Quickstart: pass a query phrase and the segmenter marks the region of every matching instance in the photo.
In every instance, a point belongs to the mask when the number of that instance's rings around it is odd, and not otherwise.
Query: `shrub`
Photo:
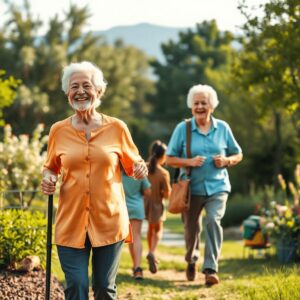
[[[46,227],[47,221],[43,213],[37,211],[7,210],[2,210],[0,213],[0,264],[5,267],[8,266],[13,266],[18,262],[27,256],[32,255],[40,256],[41,265],[45,267],[46,251]]]
[[[295,183],[291,182],[287,184],[285,180],[281,174],[278,175],[278,180],[282,191],[281,195],[281,199],[277,200],[277,202],[275,198],[266,205],[264,212],[263,210],[264,216],[263,228],[270,236],[272,241],[276,244],[288,244],[295,245],[297,253],[297,255],[300,255],[300,208],[299,204],[300,190],[300,164],[297,164],[295,171]],[[288,192],[288,187],[290,193],[293,198],[291,202]]]
[[[235,226],[240,226],[245,219],[250,215],[254,214],[256,210],[258,203],[260,199],[258,197],[254,196],[249,196],[237,194],[233,196],[229,196],[229,197],[226,208],[226,212],[222,220],[222,226],[226,228],[226,227]]]
[[[34,130],[31,140],[28,135],[21,135],[17,137],[12,134],[12,128],[7,124],[4,129],[4,137],[3,142],[0,142],[0,193],[7,190],[28,191],[34,191],[40,186],[42,166],[45,159],[46,152],[42,151],[47,141],[47,136],[41,138],[41,134],[43,130],[43,125],[41,124]],[[6,200],[8,201],[10,206],[20,205],[21,200],[24,207],[29,207],[37,193],[27,193],[27,198],[20,198],[18,193],[10,193]]]

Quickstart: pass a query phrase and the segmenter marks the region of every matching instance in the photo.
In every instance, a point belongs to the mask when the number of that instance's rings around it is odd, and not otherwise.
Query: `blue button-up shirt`
[[[216,193],[223,192],[230,192],[231,188],[228,173],[226,168],[216,168],[213,161],[213,156],[219,154],[226,156],[242,153],[241,148],[235,139],[229,125],[224,121],[211,117],[212,125],[208,133],[206,134],[201,133],[195,122],[194,116],[191,120],[191,153],[192,157],[198,156],[205,156],[206,159],[203,165],[199,167],[193,167],[191,174],[191,189],[192,195],[204,195],[209,196]],[[169,142],[167,150],[167,155],[176,157],[187,158],[186,149],[186,129],[185,120],[176,126]]]

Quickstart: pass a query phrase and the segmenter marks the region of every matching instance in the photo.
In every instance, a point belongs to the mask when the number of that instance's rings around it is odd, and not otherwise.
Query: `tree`
[[[157,93],[149,98],[149,99],[154,106],[152,118],[157,121],[156,126],[160,129],[162,137],[166,138],[171,132],[177,122],[185,117],[189,117],[190,113],[186,105],[186,96],[190,87],[196,84],[211,84],[221,94],[222,87],[226,84],[218,81],[220,85],[216,86],[216,78],[222,74],[227,73],[231,55],[234,51],[231,45],[234,36],[229,32],[221,32],[218,28],[217,23],[213,20],[197,24],[195,30],[189,29],[185,32],[179,33],[179,42],[170,41],[162,45],[162,49],[165,59],[164,63],[154,60],[152,63],[155,75],[159,78],[156,82],[156,87]],[[154,128],[156,134],[158,130]]]
[[[244,34],[243,43],[243,49],[240,53],[234,68],[236,85],[247,94],[248,100],[255,108],[254,114],[258,124],[260,140],[257,144],[265,146],[252,153],[254,163],[256,158],[260,161],[268,160],[271,167],[263,174],[275,179],[277,174],[289,168],[293,168],[295,160],[299,159],[300,125],[299,119],[300,115],[299,99],[300,95],[299,69],[300,59],[298,54],[300,45],[300,28],[299,1],[291,0],[280,1],[272,0],[261,6],[263,17],[258,17],[256,11],[252,13],[244,2],[240,5],[240,10],[245,16],[247,20],[243,27]]]
[[[138,118],[142,118],[142,125],[145,121],[144,115],[150,109],[145,100],[145,94],[153,92],[153,86],[148,77],[148,59],[142,51],[118,41],[113,45],[107,45],[102,36],[96,36],[91,32],[84,33],[84,27],[90,15],[88,7],[79,8],[75,5],[71,5],[64,18],[60,19],[56,16],[52,17],[45,35],[41,37],[36,34],[42,23],[32,17],[29,1],[24,1],[25,14],[21,14],[21,8],[16,7],[11,1],[9,5],[10,19],[2,31],[2,43],[0,49],[0,63],[11,70],[14,75],[22,79],[23,83],[20,88],[14,105],[5,111],[5,118],[12,126],[16,134],[27,132],[32,132],[39,122],[45,123],[47,131],[51,123],[70,115],[72,111],[60,87],[60,80],[62,67],[71,62],[88,60],[100,66],[108,83],[107,92],[104,97],[101,109],[104,113],[109,113],[124,120],[132,126],[136,123]],[[141,136],[140,132],[143,128],[139,128],[136,136]]]
[[[13,77],[11,76],[7,78],[3,78],[6,72],[4,70],[0,70],[0,126],[4,126],[3,113],[3,109],[11,105],[16,95],[16,91],[15,90],[18,85],[20,82]]]
[[[59,21],[56,15],[49,21],[49,28],[44,38],[38,36],[38,30],[43,23],[39,20],[33,18],[30,9],[29,1],[24,0],[24,7],[18,7],[12,2],[8,1],[8,6],[10,18],[2,29],[2,46],[0,52],[0,57],[1,65],[8,69],[18,78],[22,78],[22,83],[13,106],[5,111],[5,118],[13,127],[16,133],[32,132],[38,123],[45,122],[47,126],[56,118],[60,118],[68,113],[69,107],[60,90],[60,77],[62,65],[63,66],[81,52],[81,46],[87,43],[91,47],[96,44],[98,38],[93,38],[93,42],[91,42],[91,36],[82,34],[82,27],[86,24],[88,16],[87,8],[81,8],[71,5],[69,12],[66,13],[66,20]],[[89,47],[85,47],[87,52]]]

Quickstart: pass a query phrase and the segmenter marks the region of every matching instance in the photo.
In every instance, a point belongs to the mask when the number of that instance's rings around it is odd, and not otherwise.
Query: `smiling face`
[[[211,113],[212,115],[213,110],[209,101],[209,98],[208,93],[201,93],[203,92],[194,94],[193,99],[192,106],[191,111],[192,109],[192,115],[198,120],[202,120],[202,121],[211,119],[210,118]]]
[[[67,95],[69,102],[73,108],[78,111],[85,111],[91,108],[95,102],[99,95],[100,91],[95,88],[92,82],[90,73],[80,72],[76,72],[70,77],[69,88]]]

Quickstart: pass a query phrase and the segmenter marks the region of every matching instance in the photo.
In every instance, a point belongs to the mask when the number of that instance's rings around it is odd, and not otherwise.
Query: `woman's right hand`
[[[196,156],[194,157],[189,159],[190,161],[190,166],[193,167],[199,167],[203,165],[206,159],[206,157],[204,156]]]
[[[54,194],[57,180],[57,176],[50,174],[45,174],[41,182],[41,190],[45,195],[49,195]]]

